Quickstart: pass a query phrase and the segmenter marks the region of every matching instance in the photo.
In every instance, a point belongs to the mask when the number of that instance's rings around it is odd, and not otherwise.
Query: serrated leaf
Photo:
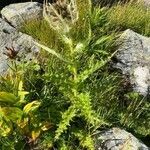
[[[95,63],[91,64],[90,68],[86,69],[82,72],[80,73],[78,77],[77,82],[83,82],[84,81],[92,74],[97,70],[104,66],[106,63],[107,62],[102,60],[99,62],[97,62],[94,64]]]
[[[106,63],[110,61],[113,56],[118,52],[116,50],[112,55],[107,58],[106,60],[94,61],[94,57],[92,56],[91,55],[91,59],[88,67],[90,68],[86,69],[79,74],[77,80],[78,83],[81,82],[85,81],[89,76],[99,69],[103,67]]]
[[[62,115],[62,121],[60,122],[56,131],[55,140],[58,140],[62,133],[67,130],[67,128],[70,124],[70,123],[76,115],[77,111],[74,106],[70,106],[68,109],[68,110],[65,111]]]
[[[80,142],[80,144],[82,147],[87,149],[88,150],[94,150],[94,142],[92,137],[90,137],[92,136],[88,134],[83,132],[82,130],[78,130],[73,133],[79,140]]]

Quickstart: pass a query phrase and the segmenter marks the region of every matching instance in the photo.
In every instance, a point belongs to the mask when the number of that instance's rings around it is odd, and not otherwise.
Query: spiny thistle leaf
[[[95,63],[94,62],[93,60],[93,64],[92,62],[88,69],[86,69],[82,72],[79,74],[78,78],[78,82],[84,82],[84,80],[85,80],[92,74],[99,69],[105,65],[108,61],[104,61],[103,60],[99,61]]]
[[[94,150],[95,149],[94,146],[94,142],[90,134],[85,133],[81,130],[79,130],[73,133],[79,140],[80,142],[80,144],[82,147],[87,149],[88,150]]]
[[[61,138],[59,141],[59,146],[60,144],[59,148],[60,146],[60,150],[72,150],[72,147],[69,146],[69,142],[67,141],[66,143],[65,139]]]
[[[81,115],[82,115],[86,118],[87,122],[93,125],[94,126],[98,124],[99,122],[98,116],[97,116],[95,111],[93,111],[90,97],[89,93],[79,93],[81,94],[77,95],[77,98],[75,102],[74,102],[76,107],[81,111]]]
[[[72,120],[76,115],[77,111],[74,106],[71,106],[68,108],[69,109],[65,111],[62,115],[62,122],[61,120],[58,126],[58,128],[55,133],[56,133],[55,138],[55,140],[58,140],[62,133],[67,130],[67,128],[70,124],[70,123]]]
[[[97,61],[95,63],[94,56],[95,55],[91,56],[90,61],[88,68],[83,71],[78,75],[78,80],[77,78],[78,82],[83,82],[92,74],[96,71],[101,68],[108,63],[111,59],[116,53],[118,51],[116,51],[112,54],[110,54],[112,55],[106,58],[108,59]]]

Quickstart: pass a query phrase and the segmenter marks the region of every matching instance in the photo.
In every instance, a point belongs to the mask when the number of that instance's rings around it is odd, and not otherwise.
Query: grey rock
[[[150,5],[150,0],[144,0],[145,4]]]
[[[96,146],[95,147],[96,150],[150,150],[148,147],[135,137],[130,133],[124,130],[122,130],[119,128],[113,128],[108,130],[107,130],[103,132],[101,132],[98,134],[96,134],[95,139],[96,142],[95,143]]]
[[[17,57],[22,59],[27,60],[34,58],[34,56],[36,56],[39,51],[39,49],[38,47],[34,45],[34,39],[30,36],[17,31],[16,29],[11,26],[6,22],[2,19],[0,18],[0,52],[0,75],[2,75],[7,71],[9,64],[9,60],[7,55],[3,54],[7,52],[6,47],[11,48],[15,47],[14,48],[15,51],[18,51]]]
[[[147,8],[150,8],[150,0],[138,0],[139,3],[143,3],[143,6]]]
[[[7,20],[7,22],[9,22],[12,26],[16,27],[20,27],[21,24],[27,21],[34,20],[34,19],[38,19],[42,18],[42,5],[40,3],[36,2],[24,2],[26,3],[21,3],[11,4],[5,7],[1,10],[1,14],[3,19]]]
[[[119,69],[121,70],[123,74],[128,75],[132,86],[133,86],[134,91],[138,92],[143,95],[147,95],[150,94],[149,92],[150,88],[150,38],[146,37],[143,36],[129,29],[122,34],[117,42],[118,46],[118,51],[116,55],[117,61],[114,65],[114,67]]]

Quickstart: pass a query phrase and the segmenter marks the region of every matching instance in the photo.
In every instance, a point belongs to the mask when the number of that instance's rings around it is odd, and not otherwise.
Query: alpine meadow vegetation
[[[96,131],[116,126],[127,130],[141,137],[150,136],[150,106],[149,97],[144,97],[134,92],[126,90],[124,77],[119,73],[111,69],[110,65],[113,57],[117,53],[116,49],[115,42],[119,35],[124,29],[132,27],[136,31],[148,36],[150,32],[148,20],[143,17],[149,18],[150,16],[149,12],[141,9],[144,17],[141,16],[141,12],[137,13],[140,8],[137,6],[129,4],[119,4],[110,8],[100,8],[97,6],[93,6],[91,0],[87,0],[86,3],[82,0],[72,0],[63,2],[56,5],[45,3],[43,13],[44,19],[39,21],[35,20],[30,22],[26,22],[20,30],[32,36],[36,39],[35,45],[42,48],[36,59],[26,62],[23,58],[20,63],[15,59],[10,59],[10,68],[7,74],[1,78],[0,87],[0,149],[5,150],[24,150],[28,149],[51,150],[55,149],[62,150],[94,150],[94,135]],[[127,17],[131,10],[133,13],[133,19],[128,20]],[[118,16],[122,9],[126,12]],[[61,11],[65,8],[65,12]]]

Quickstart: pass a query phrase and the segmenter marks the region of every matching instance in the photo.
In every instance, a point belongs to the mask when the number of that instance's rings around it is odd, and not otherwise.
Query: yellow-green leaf
[[[20,102],[23,102],[25,97],[25,95],[29,94],[29,92],[25,91],[24,92],[23,86],[23,82],[21,80],[19,83],[18,91],[18,95],[20,98]]]
[[[29,113],[34,111],[37,110],[41,103],[42,102],[36,101],[32,101],[34,102],[29,103],[24,107],[23,111],[25,114],[29,114]]]
[[[12,130],[12,122],[6,118],[1,116],[0,121],[0,136],[4,136],[4,137],[8,135]]]
[[[46,131],[50,129],[52,126],[52,124],[48,122],[43,122],[41,128],[42,131]]]
[[[0,113],[3,113],[4,116],[10,120],[16,123],[17,123],[17,121],[21,120],[23,113],[24,112],[20,109],[16,107],[4,107],[0,108]]]
[[[26,118],[23,118],[19,123],[18,121],[18,126],[22,129],[26,127],[28,125],[29,119],[27,116]]]
[[[18,90],[21,91],[23,90],[23,82],[21,81],[20,80]]]
[[[0,92],[0,102],[10,103],[13,104],[17,102],[18,100],[18,99],[14,94],[6,92]]]
[[[26,95],[30,93],[26,91],[18,91],[18,95],[20,98],[21,103],[23,101],[24,101]]]
[[[34,130],[31,132],[32,140],[36,140],[39,136],[41,132],[41,130],[39,129],[35,129],[37,130]]]

